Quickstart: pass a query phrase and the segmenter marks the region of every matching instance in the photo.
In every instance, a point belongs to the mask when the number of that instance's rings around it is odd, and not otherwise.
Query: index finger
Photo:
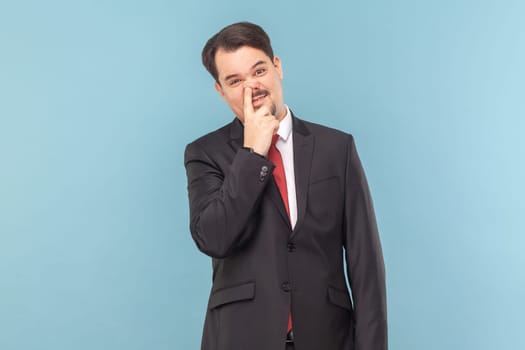
[[[245,118],[247,114],[253,114],[254,111],[252,101],[252,88],[248,87],[245,87],[244,90],[244,98],[243,102],[244,106],[244,110]]]

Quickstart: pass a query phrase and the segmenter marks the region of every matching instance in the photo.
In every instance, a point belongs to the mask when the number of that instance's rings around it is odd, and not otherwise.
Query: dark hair
[[[238,22],[225,27],[220,31],[209,39],[203,49],[202,54],[202,61],[204,66],[213,77],[215,81],[219,83],[217,67],[216,68],[215,56],[218,49],[224,49],[225,51],[232,52],[244,46],[248,46],[263,51],[269,58],[273,60],[274,56],[269,37],[261,27],[255,24],[247,22]]]

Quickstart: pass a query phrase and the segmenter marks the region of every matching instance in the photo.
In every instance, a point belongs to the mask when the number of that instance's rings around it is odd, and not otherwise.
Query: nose
[[[244,86],[248,88],[255,89],[260,89],[261,87],[260,83],[255,79],[257,78],[248,78],[245,82]]]

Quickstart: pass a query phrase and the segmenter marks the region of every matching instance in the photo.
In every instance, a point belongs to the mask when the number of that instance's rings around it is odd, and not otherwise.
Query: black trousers
[[[295,348],[293,343],[286,343],[286,345],[285,350],[294,350]]]

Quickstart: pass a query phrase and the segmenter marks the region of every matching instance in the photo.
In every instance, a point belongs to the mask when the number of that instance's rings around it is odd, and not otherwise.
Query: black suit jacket
[[[351,135],[293,117],[293,140],[298,219],[293,232],[272,173],[274,166],[268,159],[243,149],[243,126],[238,120],[189,144],[185,152],[190,208],[190,228],[192,236],[200,250],[213,258],[213,284],[208,305],[202,340],[202,350],[265,350],[284,349],[288,315],[292,311],[296,350],[387,350],[386,299],[384,265],[372,203],[364,173]],[[345,261],[351,290],[351,298],[345,279]]]

